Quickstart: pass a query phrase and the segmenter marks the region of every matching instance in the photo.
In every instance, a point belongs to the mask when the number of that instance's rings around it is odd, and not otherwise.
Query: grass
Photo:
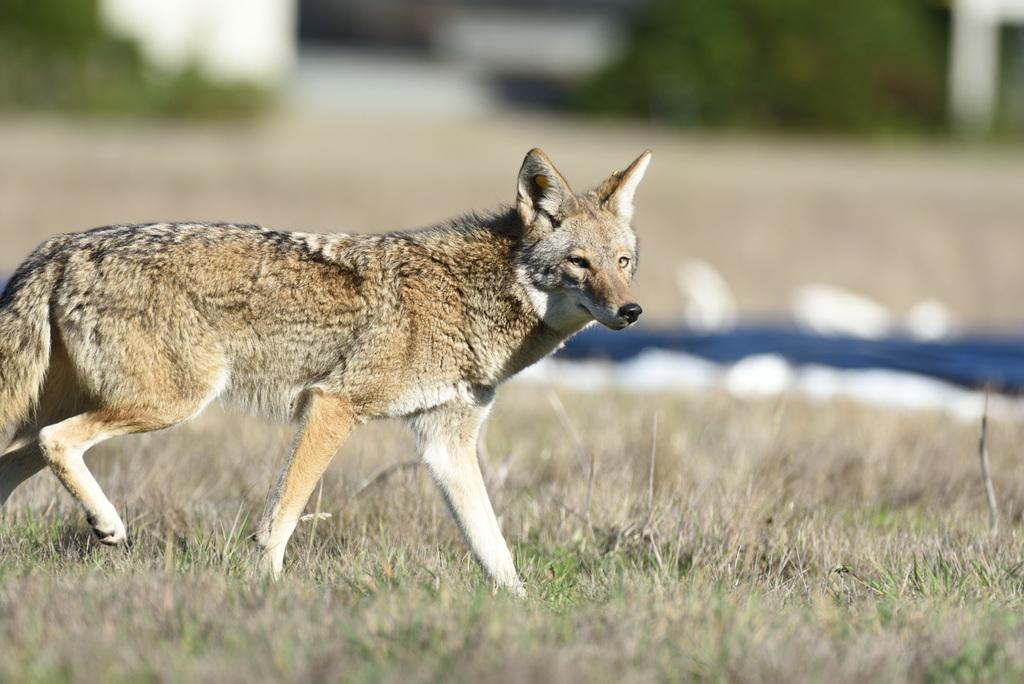
[[[254,550],[248,540],[290,429],[216,412],[167,433],[119,440],[97,448],[90,462],[128,523],[132,547],[110,550],[92,542],[81,516],[48,472],[19,489],[0,516],[0,680],[71,681],[105,680],[588,681],[685,679],[747,681],[992,681],[1024,677],[1024,486],[1018,449],[1024,427],[1003,422],[991,425],[990,448],[1003,525],[990,535],[983,489],[977,470],[976,427],[929,414],[892,414],[846,405],[815,406],[795,401],[744,403],[723,397],[560,395],[578,443],[537,387],[511,386],[501,396],[486,434],[488,483],[530,595],[522,602],[487,590],[426,474],[417,468],[399,470],[363,490],[361,482],[387,464],[408,458],[412,442],[398,426],[372,425],[357,432],[325,476],[320,508],[332,517],[302,524],[291,543],[283,582],[267,584],[254,571]],[[655,413],[658,419],[653,488],[648,490]]]

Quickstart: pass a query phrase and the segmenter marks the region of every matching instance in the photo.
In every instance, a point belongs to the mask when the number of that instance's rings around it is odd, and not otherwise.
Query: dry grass
[[[93,544],[80,515],[48,473],[18,491],[0,517],[0,680],[191,679],[491,680],[495,681],[697,679],[752,681],[917,681],[1014,679],[1024,675],[1024,486],[1020,484],[1022,426],[993,423],[989,445],[1004,525],[990,537],[984,492],[977,470],[976,427],[928,415],[895,415],[849,406],[812,406],[797,401],[747,404],[722,397],[563,396],[569,419],[582,438],[583,454],[538,387],[512,386],[501,397],[487,434],[489,487],[530,592],[523,603],[487,592],[428,477],[419,469],[403,470],[352,497],[365,477],[410,454],[411,440],[398,426],[374,425],[357,432],[325,477],[321,507],[333,517],[303,525],[292,541],[283,583],[267,586],[253,572],[253,551],[247,540],[290,430],[216,413],[169,432],[99,446],[92,462],[112,498],[123,510],[134,544],[126,551]],[[652,508],[647,503],[653,415],[659,416]],[[596,464],[589,525],[584,521],[590,456]]]

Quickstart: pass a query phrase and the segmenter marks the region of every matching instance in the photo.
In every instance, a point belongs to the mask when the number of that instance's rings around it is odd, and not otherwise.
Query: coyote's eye
[[[567,260],[572,264],[582,269],[588,269],[590,265],[589,261],[585,258],[581,256],[575,255],[570,255]]]
[[[622,256],[618,258],[618,263],[621,268],[627,268],[630,263],[630,258],[627,256]]]

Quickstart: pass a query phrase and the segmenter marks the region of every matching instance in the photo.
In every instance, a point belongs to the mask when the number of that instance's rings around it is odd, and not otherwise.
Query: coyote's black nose
[[[621,307],[618,312],[619,317],[623,319],[630,324],[634,323],[640,316],[642,312],[642,309],[640,305],[636,303],[629,303]]]

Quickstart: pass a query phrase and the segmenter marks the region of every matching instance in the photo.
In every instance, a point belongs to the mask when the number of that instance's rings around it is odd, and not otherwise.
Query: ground
[[[991,432],[992,465],[1003,518],[999,532],[990,534],[976,456],[976,428],[933,415],[901,415],[842,405],[824,408],[793,401],[745,403],[723,397],[553,395],[548,388],[521,385],[508,388],[496,405],[483,456],[495,504],[529,591],[525,601],[490,595],[425,471],[412,465],[375,480],[383,468],[409,459],[411,440],[398,426],[373,425],[357,432],[332,466],[309,508],[332,517],[303,523],[291,544],[283,580],[272,586],[256,576],[250,535],[290,430],[217,412],[167,433],[115,441],[96,449],[95,470],[124,515],[134,544],[127,550],[100,547],[51,475],[32,480],[0,518],[0,680],[216,680],[493,681],[600,681],[686,678],[747,681],[906,681],[1017,678],[1024,674],[1024,557],[1021,425],[995,424]]]
[[[128,525],[131,547],[111,550],[93,542],[82,516],[48,472],[27,483],[0,512],[0,681],[191,680],[516,681],[731,680],[748,682],[1018,680],[1024,675],[1024,425],[994,421],[988,435],[1001,525],[992,533],[978,468],[978,426],[935,414],[893,413],[841,403],[818,405],[794,399],[748,402],[717,395],[574,394],[533,384],[512,384],[500,393],[481,456],[498,513],[528,588],[526,600],[490,594],[425,472],[410,464],[412,441],[399,424],[374,424],[357,431],[331,467],[308,509],[331,516],[302,523],[291,544],[282,582],[267,584],[255,572],[251,534],[292,429],[214,410],[167,433],[114,440],[97,448],[89,461]],[[850,144],[693,139],[659,131],[534,120],[409,125],[275,119],[250,126],[179,128],[162,125],[8,121],[0,125],[0,271],[9,271],[46,234],[110,222],[182,218],[229,219],[308,229],[404,227],[510,199],[519,159],[529,146],[544,145],[574,184],[591,184],[650,145],[656,158],[638,198],[638,226],[643,242],[639,291],[649,312],[664,319],[676,313],[670,269],[685,255],[706,258],[723,270],[747,311],[779,310],[796,284],[819,279],[863,290],[898,309],[931,294],[946,300],[963,318],[984,322],[1017,322],[1024,286],[1014,259],[1023,249],[1024,157],[1006,152],[938,146],[854,147]]]

